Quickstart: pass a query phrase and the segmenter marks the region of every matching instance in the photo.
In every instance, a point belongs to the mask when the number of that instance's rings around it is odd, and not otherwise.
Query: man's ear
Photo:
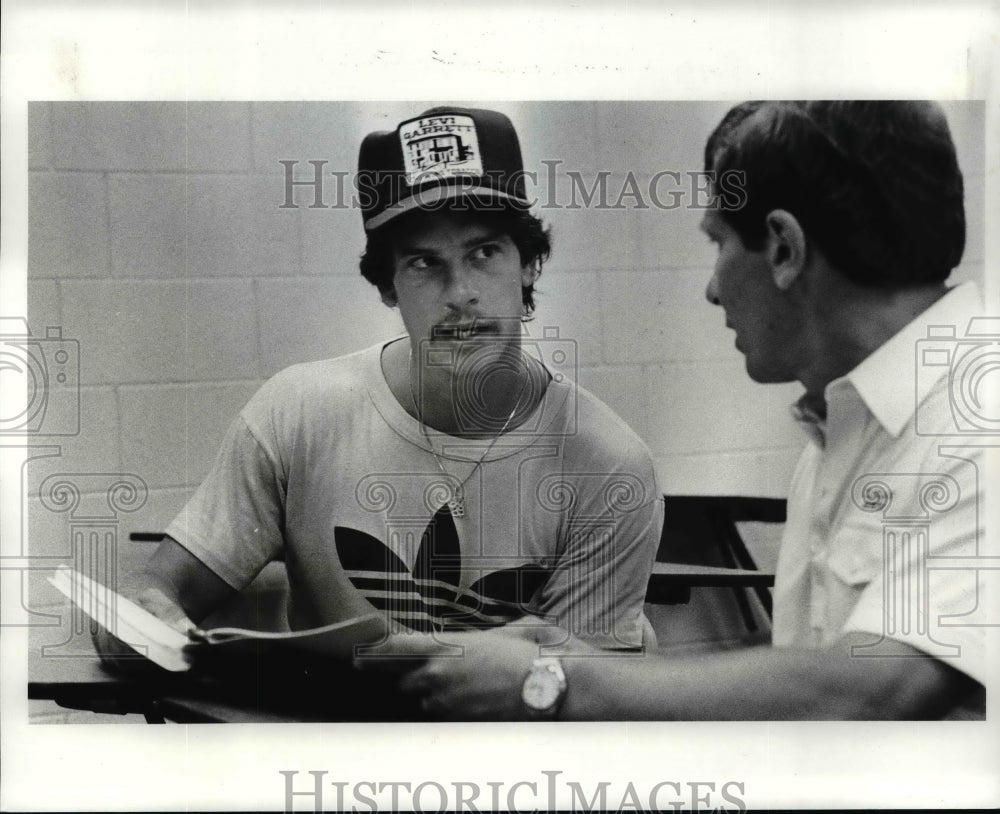
[[[530,286],[534,284],[540,275],[540,261],[536,260],[532,260],[529,264],[522,266],[522,286]]]
[[[806,237],[804,231],[795,216],[784,210],[772,210],[766,217],[767,236],[766,247],[767,256],[771,266],[774,283],[781,291],[787,291],[798,278],[805,265],[807,253]]]
[[[394,287],[390,287],[386,289],[380,289],[380,293],[381,301],[387,306],[391,308],[396,306],[398,303],[398,298]]]

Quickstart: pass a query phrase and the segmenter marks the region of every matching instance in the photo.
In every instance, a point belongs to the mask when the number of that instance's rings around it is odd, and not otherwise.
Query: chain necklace
[[[454,518],[464,518],[465,514],[464,486],[478,469],[494,447],[497,440],[507,429],[521,405],[521,401],[531,377],[530,372],[525,362],[525,377],[521,384],[515,404],[500,430],[491,440],[487,448],[468,474],[457,486],[450,490],[452,496],[446,501]],[[445,479],[445,485],[456,478],[446,471],[440,458],[431,440],[415,397],[412,381],[412,347],[408,359],[408,382],[409,392],[419,426],[431,453],[438,467]]]

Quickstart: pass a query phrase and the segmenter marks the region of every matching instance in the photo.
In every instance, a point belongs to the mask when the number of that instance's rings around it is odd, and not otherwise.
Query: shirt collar
[[[826,424],[825,419],[825,404],[819,403],[819,399],[812,397],[809,393],[805,393],[799,400],[790,406],[792,416],[806,434],[822,449],[825,445]]]
[[[949,363],[936,363],[942,358],[928,355],[953,348],[957,340],[966,335],[971,317],[982,314],[983,307],[976,283],[967,282],[952,289],[883,344],[846,375],[829,383],[825,391],[827,402],[834,401],[847,385],[854,390],[874,417],[892,437],[898,436],[937,382],[949,369]],[[825,427],[822,412],[811,405],[805,395],[793,409],[793,414],[807,432],[821,447],[824,443]]]

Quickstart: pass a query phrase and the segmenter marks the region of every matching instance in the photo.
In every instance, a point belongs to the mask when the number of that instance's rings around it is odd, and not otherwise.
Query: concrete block
[[[111,174],[108,181],[112,274],[117,277],[176,277],[188,274],[203,275],[203,271],[188,251],[188,232],[191,216],[188,206],[187,181],[183,175],[143,174]]]
[[[51,110],[49,102],[28,102],[28,170],[52,168],[52,161]]]
[[[278,279],[262,279],[257,281],[257,288],[263,374],[269,376],[294,363],[337,356],[364,348],[376,342],[403,333],[403,327],[397,311],[382,304],[374,287],[358,275],[355,279],[342,277]]]
[[[360,276],[359,261],[366,244],[360,211],[354,208],[336,209],[313,209],[303,208],[298,210],[302,233],[302,273],[309,275],[341,275],[349,277]]]
[[[732,424],[731,411],[720,410],[713,404],[697,406],[697,398],[690,391],[693,385],[691,378],[675,377],[669,385],[650,375],[646,368],[602,367],[582,369],[579,382],[616,412],[648,445],[656,463],[658,484],[661,491],[677,494],[748,494],[784,496],[791,470],[804,439],[784,408],[784,402],[794,400],[794,394],[786,399],[777,393],[763,408],[759,403],[743,406],[756,412],[752,418],[740,420],[740,427],[755,420],[769,426],[752,428],[750,437],[739,437],[739,427],[723,426],[726,421]],[[772,443],[778,444],[773,448],[714,451],[725,444],[741,445]],[[779,410],[769,406],[771,402],[779,402]],[[678,447],[691,451],[677,452]]]
[[[724,102],[701,102],[618,101],[598,103],[597,108],[597,132],[601,135],[598,151],[600,169],[640,175],[650,175],[662,171],[697,172],[703,169],[702,153],[707,137],[731,105]]]
[[[29,176],[29,234],[28,275],[33,278],[103,277],[109,274],[107,198],[104,177],[96,173],[64,173],[32,172]]]
[[[151,488],[195,486],[205,477],[218,449],[226,430],[259,385],[258,381],[221,385],[123,387],[119,389],[122,413],[123,468],[140,473]]]
[[[226,174],[177,176],[145,174],[113,176],[110,182],[112,247],[115,277],[197,277],[220,276],[245,277],[297,273],[300,263],[298,212],[280,208],[281,184],[276,178]]]
[[[251,165],[251,147],[250,104],[245,102],[187,102],[185,106],[184,119],[186,130],[186,168],[190,171],[222,172],[247,171]]]
[[[58,285],[55,281],[45,280],[28,280],[27,285],[27,314],[29,329],[33,335],[44,337],[46,326],[57,326],[61,324],[59,301]]]
[[[31,466],[32,474],[29,487],[32,494],[37,494],[40,481],[53,472],[109,472],[121,472],[120,438],[120,423],[116,397],[112,387],[80,387],[79,392],[79,433],[72,436],[60,436],[51,440],[59,445],[61,452],[59,456],[46,458]],[[74,403],[76,394],[67,389],[53,388],[47,395],[52,411],[60,410],[64,415],[76,407]],[[64,408],[57,405],[61,401],[69,405]]]
[[[54,166],[61,169],[90,170],[182,170],[185,166],[185,140],[186,132],[185,105],[181,102],[53,102],[52,109]]]
[[[744,372],[742,362],[706,362],[697,364],[683,363],[638,369],[630,376],[624,393],[609,404],[612,408],[628,416],[633,427],[648,443],[655,458],[677,455],[731,452],[737,450],[768,449],[798,444],[802,434],[788,414],[788,405],[802,393],[798,384],[762,386],[751,381]]]
[[[71,561],[76,553],[83,553],[89,557],[92,546],[102,546],[111,553],[112,542],[117,550],[127,542],[127,532],[124,524],[131,513],[142,513],[144,490],[124,491],[141,483],[135,477],[126,473],[104,472],[78,472],[72,469],[49,465],[52,469],[49,480],[42,480],[43,490],[41,495],[31,495],[26,501],[26,511],[28,551],[33,558],[44,559]],[[120,489],[115,484],[125,484]]]
[[[85,384],[255,379],[258,374],[256,334],[250,281],[90,281],[63,283],[63,318],[65,335],[79,338],[81,349],[81,377]]]
[[[626,389],[630,373],[624,368],[612,366],[598,366],[596,367],[582,367],[579,371],[577,382],[606,404],[616,401],[621,405],[624,401],[615,397]],[[619,412],[621,417],[631,424],[626,416]]]
[[[147,490],[145,503],[132,513],[119,512],[107,527],[115,533],[115,570],[118,586],[126,588],[135,584],[138,576],[156,549],[158,543],[133,541],[128,536],[134,532],[160,533],[183,507],[191,495],[191,489],[152,489]],[[73,559],[73,545],[71,539],[73,520],[71,512],[56,513],[45,506],[34,496],[27,502],[27,541],[25,550],[37,558],[50,558],[52,568],[59,562],[71,563]],[[29,608],[36,610],[62,602],[61,597],[42,581],[38,584],[33,579]],[[85,496],[80,504],[83,511],[93,507],[98,513],[108,514],[106,501],[103,494]],[[44,565],[44,560],[35,560]]]
[[[121,431],[120,418],[116,397],[112,388],[104,387],[81,387],[80,392],[81,418],[79,436],[68,440],[64,445],[63,459],[75,471],[121,472],[120,435]]]
[[[691,193],[691,197],[697,199],[697,203],[679,205],[674,208],[660,208],[652,205],[647,209],[636,209],[631,213],[635,221],[637,267],[644,269],[699,267],[706,270],[706,279],[716,260],[716,250],[699,227],[705,211],[703,207],[708,198],[700,193]],[[661,197],[665,207],[674,206],[675,202],[670,196],[669,190],[674,186],[664,183],[661,188]]]
[[[601,308],[599,280],[597,273],[558,273],[551,269],[545,269],[536,286],[536,306],[535,319],[527,325],[529,335],[536,341],[546,342],[547,336],[551,342],[570,343],[575,356],[577,368],[600,364],[603,359],[603,349],[600,314]],[[557,329],[558,335],[546,333],[546,329]]]
[[[553,249],[549,267],[567,272],[620,270],[634,268],[639,262],[637,251],[639,237],[636,232],[637,220],[633,211],[625,207],[615,208],[621,189],[621,179],[610,178],[604,183],[603,193],[596,176],[582,176],[576,181],[564,175],[557,177],[554,187],[548,178],[539,188],[536,214],[551,228]]]
[[[552,264],[576,270],[627,270],[672,267],[711,266],[714,262],[714,251],[698,227],[704,210],[691,208],[688,201],[692,194],[683,176],[680,183],[669,177],[654,181],[650,176],[636,176],[633,182],[627,175],[617,173],[603,178],[593,175],[576,177],[558,176],[554,187],[549,178],[539,185],[537,214],[552,227],[554,248]],[[703,205],[707,197],[701,193],[698,198]]]
[[[256,170],[283,175],[284,170],[279,160],[294,160],[300,162],[297,169],[311,174],[310,160],[326,160],[325,171],[355,173],[360,142],[369,131],[395,126],[383,123],[388,120],[381,110],[392,103],[383,105],[346,102],[256,102],[252,105],[253,161]],[[312,202],[311,190],[302,200],[305,205]]]
[[[162,533],[169,524],[181,511],[194,492],[194,487],[172,488],[165,488],[150,486],[146,503],[141,510],[122,518],[122,528],[126,536],[133,533]],[[135,541],[131,545],[139,554],[139,559],[149,555],[156,546],[156,543]]]
[[[600,275],[600,317],[602,322],[606,361],[624,365],[637,365],[678,360],[720,360],[735,363],[743,359],[733,346],[733,333],[726,328],[722,309],[709,303],[703,295],[711,273],[707,270],[690,268],[630,273],[610,273]]]
[[[962,262],[952,273],[948,280],[948,285],[951,286],[957,285],[967,281],[975,281],[979,287],[980,291],[983,291],[985,280],[985,271],[983,263],[968,263]]]
[[[281,186],[276,178],[237,175],[189,175],[187,192],[186,251],[188,273],[194,276],[230,276],[234,277],[287,276],[298,274],[300,267],[299,211],[280,208]]]
[[[966,178],[973,175],[982,175],[985,171],[985,146],[986,141],[985,104],[982,100],[949,100],[942,103],[959,159],[959,165]]]
[[[676,455],[668,454],[654,454],[658,485],[665,493],[703,495],[737,495],[786,498],[795,465],[807,441],[803,434],[801,439],[792,439],[791,443],[768,449],[746,450],[718,453]]]
[[[601,169],[598,158],[598,110],[602,104],[588,101],[548,101],[511,104],[498,102],[485,105],[508,114],[519,134],[525,168],[529,172],[548,174],[547,165],[541,162],[558,162],[557,171],[591,174]]]

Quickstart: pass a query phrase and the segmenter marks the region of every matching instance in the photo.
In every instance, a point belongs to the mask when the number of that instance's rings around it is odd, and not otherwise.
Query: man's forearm
[[[157,590],[194,622],[199,623],[210,613],[237,593],[171,537],[166,537],[152,557],[143,574],[144,586]]]
[[[896,656],[866,658],[850,656],[851,637],[834,648],[812,651],[764,647],[691,658],[674,659],[662,656],[613,659],[588,657],[564,659],[570,689],[560,717],[568,719],[661,720],[701,720],[908,719],[938,717],[954,702],[956,694],[968,688],[968,680],[938,660],[920,655],[907,645],[895,644]]]

